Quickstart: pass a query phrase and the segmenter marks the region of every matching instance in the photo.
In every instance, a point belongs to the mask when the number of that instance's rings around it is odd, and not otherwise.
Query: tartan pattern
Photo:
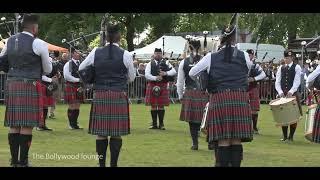
[[[80,98],[77,94],[77,90],[80,86],[80,83],[74,83],[66,81],[65,86],[64,95],[64,99],[65,103],[69,104],[82,103],[84,99],[84,98],[83,94]]]
[[[209,99],[208,95],[206,92],[198,90],[186,90],[183,97],[181,102],[182,106],[181,105],[180,120],[183,121],[184,121],[196,123],[201,123],[205,106]]]
[[[43,112],[43,101],[42,86],[41,82],[37,81],[31,81],[27,82],[21,81],[12,81],[8,80],[6,87],[6,93],[5,97],[6,107],[4,125],[6,127],[38,127],[44,125]]]
[[[260,103],[259,92],[259,88],[257,87],[252,87],[254,88],[250,88],[248,92],[249,96],[249,99],[251,110],[252,111],[256,112],[260,110]]]
[[[90,134],[104,136],[121,136],[130,134],[130,128],[129,109],[128,98],[124,92],[106,91],[100,90],[94,92],[93,98],[90,115],[89,128],[88,133]]]
[[[312,141],[316,143],[320,143],[320,105],[318,105],[315,113],[314,120],[312,135]]]
[[[168,83],[166,82],[157,82],[151,81],[153,82],[148,82],[147,85],[145,98],[145,102],[147,106],[151,105],[152,106],[169,106],[170,102],[169,95]],[[154,86],[158,86],[161,88],[160,95],[161,96],[157,97],[153,96],[152,91],[152,90]]]
[[[43,106],[46,107],[50,107],[54,105],[55,101],[53,96],[48,96],[47,93],[46,88],[47,90],[47,86],[43,84],[40,84],[43,86],[41,87],[43,96],[42,95],[43,99]]]
[[[208,129],[209,141],[215,141],[227,139],[241,139],[242,142],[248,142],[252,141],[253,137],[253,131],[252,124],[251,111],[249,101],[248,93],[243,91],[223,91],[225,92],[220,92],[210,95],[209,102],[209,107],[207,117]]]

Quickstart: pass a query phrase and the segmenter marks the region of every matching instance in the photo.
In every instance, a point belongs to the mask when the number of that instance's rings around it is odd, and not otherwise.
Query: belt
[[[33,83],[34,82],[39,81],[35,79],[20,78],[9,78],[6,80],[11,81],[16,81],[29,82]]]

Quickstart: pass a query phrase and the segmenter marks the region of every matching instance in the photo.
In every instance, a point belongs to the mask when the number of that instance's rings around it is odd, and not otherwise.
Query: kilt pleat
[[[316,143],[320,143],[320,105],[318,105],[315,113],[314,120],[312,135],[312,141]]]
[[[260,102],[259,93],[259,89],[258,87],[254,87],[250,89],[249,88],[248,95],[249,93],[250,106],[252,111],[259,111],[260,109]]]
[[[209,107],[207,117],[209,141],[215,141],[227,139],[241,139],[242,142],[247,142],[252,141],[253,137],[252,121],[251,116],[251,111],[249,101],[248,93],[243,91],[227,91],[223,92],[220,92],[210,95],[209,102]]]
[[[45,108],[53,106],[55,102],[54,97],[52,95],[50,96],[47,95],[47,90],[46,92],[47,86],[43,84],[40,84],[43,86],[41,87],[43,96],[42,95],[43,99],[43,105]]]
[[[128,98],[124,92],[106,91],[100,90],[94,92],[90,114],[89,129],[89,134],[104,136],[121,136],[130,134],[130,128],[129,109]]]
[[[183,96],[181,103],[182,105],[181,104],[180,120],[183,121],[197,123],[201,123],[205,106],[209,99],[209,97],[207,93],[199,90],[186,90]]]
[[[9,127],[34,127],[43,126],[44,122],[43,117],[43,101],[42,86],[41,82],[37,81],[18,81],[8,80],[6,86],[6,92],[5,99],[6,108],[5,115],[4,126]]]
[[[169,106],[170,102],[169,95],[168,83],[164,82],[148,82],[147,85],[145,99],[145,103],[148,107],[148,105],[155,106]],[[158,86],[162,89],[160,91],[160,95],[159,97],[155,97],[152,92],[152,90],[154,86]]]
[[[84,98],[83,96],[79,96],[77,93],[77,89],[80,87],[80,83],[74,83],[66,81],[65,85],[64,96],[64,102],[68,104],[81,103],[83,102]]]

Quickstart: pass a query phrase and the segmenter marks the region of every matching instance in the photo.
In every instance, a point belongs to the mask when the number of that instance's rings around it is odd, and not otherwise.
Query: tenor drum
[[[317,106],[317,104],[313,104],[313,105],[308,106],[308,112],[306,113],[305,130],[305,138],[310,141],[312,141],[312,134],[313,130],[314,118]]]
[[[205,107],[204,110],[201,124],[200,129],[201,132],[205,134],[207,134],[207,115],[209,107],[209,102],[208,102]]]
[[[296,98],[281,98],[273,100],[269,103],[269,104],[272,111],[273,118],[276,123],[276,126],[287,126],[291,124],[293,124],[299,121],[300,117],[300,115],[299,108],[297,103]]]

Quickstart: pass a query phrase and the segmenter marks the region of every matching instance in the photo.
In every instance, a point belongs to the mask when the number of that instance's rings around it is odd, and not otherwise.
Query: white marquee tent
[[[154,50],[155,48],[159,48],[163,49],[163,37],[164,39],[164,50],[165,54],[164,57],[168,57],[168,59],[173,51],[172,58],[177,59],[180,53],[181,54],[180,57],[181,58],[184,51],[186,41],[187,40],[180,36],[163,36],[154,42],[142,48],[134,50],[135,51],[129,52],[133,55],[135,53],[136,53],[135,57],[140,60],[150,60],[152,55],[154,54]]]

